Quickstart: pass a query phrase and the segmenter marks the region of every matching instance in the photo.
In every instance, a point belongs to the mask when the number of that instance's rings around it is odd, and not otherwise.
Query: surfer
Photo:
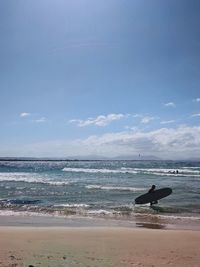
[[[156,186],[155,185],[151,185],[153,186],[149,189],[148,193],[153,193],[155,190]],[[155,201],[150,202],[150,206],[154,205],[152,204],[156,204],[159,202],[157,200]]]
[[[155,191],[156,186],[154,185],[152,185],[152,186],[146,193],[139,196],[135,199],[135,204],[145,204],[150,203],[152,207],[153,204],[157,204],[159,200],[166,197],[172,193],[172,189],[168,187],[164,188],[156,189]]]

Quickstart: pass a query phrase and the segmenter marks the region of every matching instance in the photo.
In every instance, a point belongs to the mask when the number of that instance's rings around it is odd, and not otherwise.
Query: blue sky
[[[0,7],[0,133],[0,156],[72,157],[96,155],[109,157],[137,155],[154,155],[161,158],[180,159],[200,156],[200,2],[196,0],[151,0],[100,0],[70,0],[14,1],[0,0]]]

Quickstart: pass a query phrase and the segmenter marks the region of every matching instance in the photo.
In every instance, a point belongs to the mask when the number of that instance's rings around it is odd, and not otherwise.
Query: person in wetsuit
[[[153,193],[155,190],[156,186],[155,185],[151,185],[153,186],[149,189],[148,193]],[[155,201],[150,202],[150,206],[154,205],[152,204],[156,204],[159,202],[157,200]]]

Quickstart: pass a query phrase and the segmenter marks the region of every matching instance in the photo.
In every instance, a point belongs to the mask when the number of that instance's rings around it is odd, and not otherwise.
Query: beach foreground
[[[200,232],[189,230],[158,230],[112,227],[87,227],[83,228],[79,227],[75,228],[71,227],[8,227],[0,226],[0,266],[4,267],[19,266],[40,266],[44,267],[48,266],[52,267],[71,266],[95,267],[122,266],[143,266],[156,267],[165,266],[196,267],[200,266]]]

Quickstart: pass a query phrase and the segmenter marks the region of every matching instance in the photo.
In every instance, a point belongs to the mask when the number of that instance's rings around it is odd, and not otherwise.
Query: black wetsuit
[[[159,202],[157,200],[155,201],[150,202],[151,207],[153,204],[157,204]],[[153,193],[155,190],[156,189],[152,188],[147,192],[149,193]]]

